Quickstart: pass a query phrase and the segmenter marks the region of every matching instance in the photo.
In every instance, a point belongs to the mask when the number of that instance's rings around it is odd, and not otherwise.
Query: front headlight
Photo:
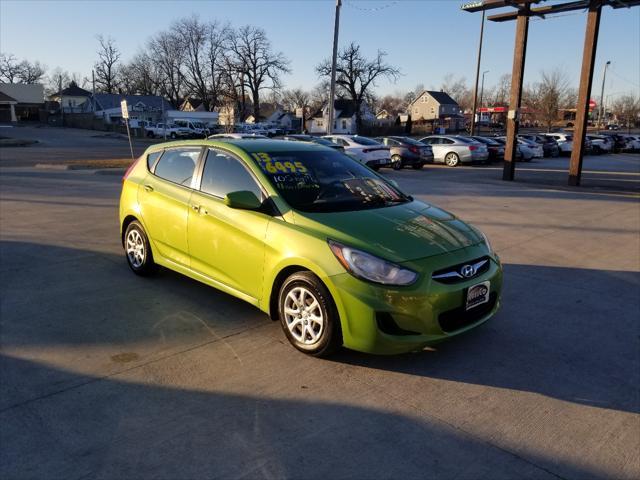
[[[401,286],[413,284],[417,278],[417,273],[393,263],[384,260],[365,252],[345,246],[336,242],[329,240],[328,244],[335,256],[348,272],[355,276],[369,281],[386,285],[396,285]]]
[[[487,248],[490,253],[494,253],[490,242],[487,236],[482,231],[478,230],[479,234],[480,233]]]

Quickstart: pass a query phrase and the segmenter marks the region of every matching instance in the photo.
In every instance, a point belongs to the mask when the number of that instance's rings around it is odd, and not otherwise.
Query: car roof
[[[319,149],[329,148],[312,142],[293,142],[285,140],[263,139],[258,138],[254,139],[214,138],[203,140],[188,140],[162,143],[156,144],[149,149],[156,150],[165,148],[188,147],[201,146],[222,147],[226,145],[230,145],[239,148],[247,153],[305,151],[316,151]]]

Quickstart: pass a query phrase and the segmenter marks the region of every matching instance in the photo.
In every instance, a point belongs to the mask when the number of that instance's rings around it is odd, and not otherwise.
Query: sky
[[[282,78],[286,87],[311,89],[319,82],[313,67],[321,60],[331,55],[332,47],[335,0],[122,0],[118,1],[86,0],[0,0],[0,51],[33,61],[38,60],[52,69],[58,66],[70,72],[88,76],[96,58],[97,34],[114,37],[125,61],[131,58],[155,32],[168,28],[174,20],[195,14],[202,20],[216,20],[238,26],[249,24],[261,27],[266,31],[275,50],[282,51],[290,60],[292,73]],[[363,52],[371,58],[379,48],[388,53],[387,61],[400,69],[403,75],[394,83],[384,80],[378,82],[376,91],[379,95],[414,89],[419,83],[428,88],[439,88],[446,74],[465,77],[470,86],[474,81],[481,14],[460,11],[461,0],[343,0],[339,42],[341,46],[353,41],[360,44]],[[600,85],[604,62],[611,61],[607,76],[606,94],[613,97],[627,93],[640,94],[640,7],[615,10],[606,6],[602,15],[594,81],[594,85]],[[586,16],[583,10],[530,21],[525,77],[525,83],[535,83],[543,70],[562,69],[571,83],[577,86],[580,71]],[[486,86],[494,85],[502,74],[511,73],[516,22],[486,22],[481,70],[489,70],[485,77]]]

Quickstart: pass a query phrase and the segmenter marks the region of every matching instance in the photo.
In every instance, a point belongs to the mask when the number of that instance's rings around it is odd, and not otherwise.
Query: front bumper
[[[489,268],[478,276],[452,284],[441,283],[431,278],[433,272],[488,255],[485,246],[478,245],[453,252],[404,264],[420,273],[418,281],[413,285],[406,287],[387,287],[359,280],[348,273],[331,276],[328,280],[340,315],[345,347],[364,352],[382,354],[394,354],[414,351],[446,340],[478,326],[493,316],[499,307],[502,284],[502,267],[497,256],[489,255]],[[475,307],[465,312],[464,304],[468,287],[490,280],[490,303]]]

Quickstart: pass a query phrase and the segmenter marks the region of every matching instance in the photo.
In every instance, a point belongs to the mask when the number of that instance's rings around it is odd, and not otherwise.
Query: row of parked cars
[[[451,167],[466,163],[486,163],[504,160],[506,141],[504,136],[487,137],[483,136],[431,135],[417,140],[406,136],[385,136],[373,138],[356,135],[343,135],[333,134],[320,137],[301,134],[290,134],[276,137],[288,141],[312,142],[341,150],[366,165],[376,170],[383,167],[398,169],[406,167],[421,169],[426,163],[442,163]],[[570,155],[573,141],[572,135],[564,133],[550,133],[546,134],[522,134],[517,137],[516,161],[525,161],[546,157],[557,157],[561,155]],[[620,134],[611,134],[595,135],[589,134],[585,140],[586,149],[594,153],[604,153],[623,150],[640,151],[640,140],[635,136],[624,136],[624,146]],[[256,139],[269,137],[254,133],[227,133],[209,136],[209,138],[227,138],[231,139],[248,138]]]

